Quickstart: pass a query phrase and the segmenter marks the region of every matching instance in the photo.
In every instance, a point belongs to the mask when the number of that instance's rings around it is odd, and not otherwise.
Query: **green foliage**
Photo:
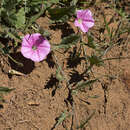
[[[76,128],[78,129],[83,129],[88,123],[90,119],[94,116],[95,112],[95,111],[84,121],[81,122],[83,123],[79,124],[81,125]]]
[[[70,116],[70,112],[69,114],[67,111],[63,111],[65,112],[62,112],[60,116],[59,116],[55,125],[54,124],[54,128],[55,128],[63,122],[66,118]]]
[[[66,111],[62,113],[59,117],[57,121],[56,127],[57,126],[63,122],[66,118],[67,116]]]
[[[60,1],[56,0],[50,0],[49,2],[46,0],[47,1],[41,0],[9,0],[2,0],[2,2],[0,4],[0,17],[1,17],[0,21],[2,28],[9,28],[10,31],[13,28],[17,30],[19,29],[23,31],[25,30],[26,31],[32,24],[33,23],[45,12],[47,8],[48,8],[54,4],[58,3]],[[9,32],[11,33],[14,31]],[[26,30],[25,29],[26,27]]]
[[[50,19],[56,22],[65,22],[73,16],[75,12],[75,8],[76,10],[75,6],[70,6],[72,7],[67,7],[61,8],[57,7],[47,10],[49,11]]]
[[[91,48],[96,49],[96,42],[95,44],[94,39],[91,35],[87,34],[88,41],[89,42],[84,44]]]
[[[84,1],[72,0],[1,0],[0,7],[0,37],[5,38],[9,38],[14,44],[13,49],[17,46],[20,41],[21,43],[21,37],[19,36],[19,32],[23,34],[35,32],[39,32],[46,37],[50,37],[50,34],[48,30],[41,29],[35,26],[37,18],[47,16],[51,22],[49,23],[54,23],[62,25],[62,26],[69,21],[74,21],[76,9],[80,8],[85,8],[95,4],[95,0]],[[83,34],[79,32],[72,34],[69,33],[68,36],[64,37],[59,44],[52,44],[52,51],[56,50],[59,53],[58,49],[66,50],[74,46],[77,50],[73,50],[70,55],[69,59],[71,59],[71,63],[69,60],[67,61],[71,64],[72,63],[76,64],[76,60],[80,63],[81,63],[81,60],[77,60],[81,58],[86,62],[83,62],[83,69],[81,74],[74,68],[76,67],[71,67],[75,73],[70,74],[68,77],[65,75],[64,71],[58,62],[58,60],[55,61],[56,67],[56,79],[61,83],[66,82],[66,85],[69,90],[68,98],[73,99],[73,94],[77,94],[80,91],[84,90],[86,87],[90,87],[100,79],[96,77],[92,79],[89,74],[94,66],[101,66],[106,60],[121,59],[121,57],[117,58],[110,58],[104,59],[102,58],[106,53],[113,45],[113,41],[118,42],[114,39],[120,40],[120,35],[126,32],[130,32],[129,28],[124,30],[119,26],[118,30],[114,34],[114,30],[111,29],[109,25],[114,21],[114,15],[108,22],[105,15],[104,17],[104,23],[103,30],[106,30],[108,37],[102,38],[106,40],[99,39],[101,37],[91,35],[92,33]],[[8,44],[4,45],[0,43],[0,50],[2,54],[6,55],[13,61],[20,66],[24,65],[16,61],[10,55],[10,47]],[[59,117],[54,127],[59,125],[71,114],[66,111],[65,110]],[[3,100],[3,94],[9,93],[13,90],[6,87],[0,87],[0,100]],[[94,114],[94,111],[86,120],[82,122],[80,126],[77,127],[77,129],[84,128],[88,122]],[[124,19],[126,19],[126,14],[122,9],[116,9],[115,7],[116,12]],[[93,96],[89,96],[86,98],[99,98],[98,94]],[[86,48],[90,48],[93,52],[88,54]],[[88,42],[85,43],[83,39],[87,35]],[[98,26],[96,26],[94,31],[98,31]],[[69,78],[75,81],[70,82]],[[95,43],[95,39],[100,42]],[[101,31],[102,34],[106,31]],[[88,80],[85,81],[86,76]],[[80,7],[85,4],[86,6]],[[97,21],[95,18],[95,24]],[[104,36],[107,34],[103,34]],[[65,52],[60,52],[63,53]],[[74,101],[69,101],[72,102]]]
[[[59,82],[60,81],[64,80],[64,78],[62,74],[61,75],[61,70],[60,65],[56,71],[56,78]]]
[[[91,96],[87,96],[87,98],[97,98],[101,96],[98,95],[95,95]]]
[[[88,35],[88,45],[93,48],[95,48],[95,46],[93,42],[94,42],[94,38],[90,35]]]
[[[76,6],[76,5],[78,1],[79,0],[60,0],[60,1],[63,5],[70,6]]]
[[[0,86],[0,93],[5,93],[3,94],[11,92],[11,91],[15,89],[11,89],[7,87],[4,87]]]
[[[76,44],[80,39],[80,35],[75,34],[71,34],[71,35],[64,38],[62,40],[60,44]]]
[[[12,38],[10,39],[15,40],[15,44],[17,47],[18,43],[16,43],[21,41],[21,39],[18,35],[18,32],[21,32],[25,34],[25,33],[30,32],[30,28],[36,21],[41,15],[45,14],[46,10],[51,9],[52,6],[56,4],[59,4],[59,0],[49,0],[51,1],[45,0],[10,0],[1,0],[0,7],[0,24],[1,26],[0,33],[2,33],[4,34],[6,38]],[[68,15],[69,13],[67,12],[66,14]],[[68,11],[67,9],[66,11]],[[40,33],[40,30],[39,31]]]
[[[21,1],[13,0],[9,1],[11,0],[2,0],[1,5],[1,15],[0,13],[1,20],[0,22],[4,25],[16,27],[23,26],[25,23],[25,13],[23,8],[18,9],[16,9],[16,7],[18,8],[19,6],[19,2]]]
[[[93,55],[89,57],[88,56],[89,63],[90,61],[90,66],[97,65],[95,66],[99,66],[103,65],[103,61],[102,61],[101,57],[95,56],[97,55]]]
[[[25,23],[25,13],[24,8],[21,8],[16,15],[16,19],[15,24],[16,28],[20,28],[24,27]]]
[[[79,0],[72,0],[70,4],[70,5],[75,6],[76,6],[76,5],[78,1]]]
[[[9,93],[13,90],[15,89],[11,89],[7,87],[4,87],[0,86],[0,101],[4,102],[3,95]]]
[[[28,29],[39,17],[43,14],[45,10],[43,8],[40,12],[34,15],[30,18],[29,18],[27,22],[26,29]]]
[[[73,90],[73,91],[77,90],[75,91],[80,90],[81,90],[88,86],[89,86],[96,82],[98,79],[93,79],[95,80],[90,80],[82,82],[79,82]]]
[[[52,50],[56,50],[62,48],[66,49],[69,48],[74,45],[77,44],[80,39],[80,35],[75,34],[71,34],[71,35],[63,38],[60,44],[54,45],[52,49]]]

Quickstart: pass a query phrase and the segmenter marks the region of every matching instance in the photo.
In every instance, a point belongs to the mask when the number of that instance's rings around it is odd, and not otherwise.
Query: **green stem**
[[[57,58],[54,54],[53,52],[53,57],[55,58],[56,64],[60,70],[60,71],[64,77],[64,79],[65,79],[67,83],[67,86],[70,90],[71,88],[71,84],[70,86],[69,81],[67,77],[62,69],[61,65],[59,63]]]
[[[22,67],[23,67],[23,64],[17,61],[8,54],[5,54],[5,53],[0,43],[0,51],[4,54],[2,55],[7,55],[12,61]]]
[[[15,63],[22,67],[23,67],[23,64],[17,61],[8,54],[6,55]]]
[[[104,61],[108,60],[112,60],[125,59],[130,59],[130,57],[111,57],[113,58],[108,58],[101,60]]]

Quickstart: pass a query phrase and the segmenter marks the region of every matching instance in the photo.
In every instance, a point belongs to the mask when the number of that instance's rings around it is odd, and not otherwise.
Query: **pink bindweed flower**
[[[77,18],[74,23],[75,25],[76,26],[80,28],[84,33],[88,32],[88,29],[94,26],[94,19],[93,19],[91,11],[87,9],[88,10],[77,10],[76,15],[77,13]]]
[[[36,33],[32,34],[29,34],[25,35],[22,41],[22,45],[21,50],[22,55],[27,58],[30,59],[35,62],[39,62],[43,60],[47,56],[50,51],[50,45],[48,41],[49,40],[44,39],[41,35],[40,33]]]

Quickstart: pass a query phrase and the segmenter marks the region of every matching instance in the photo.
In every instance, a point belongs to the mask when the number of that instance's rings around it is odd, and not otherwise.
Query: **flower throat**
[[[34,44],[32,47],[32,50],[37,50],[37,48]]]

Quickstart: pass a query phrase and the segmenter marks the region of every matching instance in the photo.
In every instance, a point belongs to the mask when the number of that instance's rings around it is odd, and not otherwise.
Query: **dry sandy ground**
[[[0,74],[0,86],[6,86],[10,88],[16,88],[11,93],[5,96],[6,103],[4,103],[0,110],[0,130],[65,130],[76,130],[76,128],[81,122],[86,120],[94,111],[95,113],[91,119],[83,130],[130,130],[130,65],[130,60],[126,59],[122,60],[118,60],[106,61],[104,67],[95,67],[94,72],[95,76],[105,75],[105,74],[114,76],[114,79],[107,78],[103,78],[98,82],[94,84],[92,89],[88,89],[84,92],[79,92],[78,95],[73,96],[74,103],[72,108],[71,104],[66,100],[69,96],[69,91],[63,83],[60,88],[56,88],[57,81],[54,76],[56,70],[53,59],[50,54],[43,62],[38,63],[34,63],[26,59],[18,52],[14,55],[15,59],[19,61],[24,63],[24,67],[20,68],[11,62],[5,57],[1,56],[1,60],[0,65],[1,65]],[[46,29],[49,29],[52,34],[51,42],[56,43],[60,43],[62,35],[65,35],[63,26],[55,29],[50,29],[46,18],[40,18],[37,22],[40,26]],[[107,55],[107,57],[117,57],[121,55],[127,57],[125,56],[130,56],[130,45],[128,45],[126,40],[125,43],[113,48]],[[73,113],[73,116],[70,116],[58,126],[55,129],[54,126],[59,115],[66,110],[68,112]],[[64,64],[63,69],[67,74],[74,72],[73,68],[67,68],[67,59],[62,55],[56,53],[57,57],[61,64]],[[22,76],[15,76],[17,75],[10,76],[6,74],[6,73],[9,68],[12,68],[26,74]],[[97,16],[98,12],[92,8],[92,11],[96,13],[94,13],[94,17],[101,21],[101,15]],[[70,24],[74,30],[70,29],[71,28],[66,29],[66,34],[76,30],[73,26],[73,23]],[[75,69],[80,73],[82,70],[82,65],[78,65]],[[93,96],[98,94],[98,98],[89,98],[89,96]],[[127,34],[123,36],[123,39],[129,38]],[[91,31],[96,33],[96,26]],[[116,27],[116,23],[110,26]],[[9,64],[8,66],[7,61]],[[65,55],[68,56],[68,54]]]

